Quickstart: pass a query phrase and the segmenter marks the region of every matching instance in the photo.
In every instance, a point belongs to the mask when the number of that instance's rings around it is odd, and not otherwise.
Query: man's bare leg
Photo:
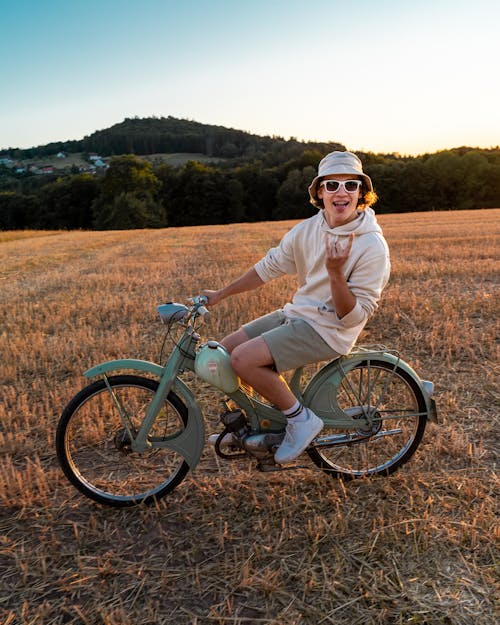
[[[313,413],[308,409],[304,408],[293,394],[283,378],[272,367],[274,360],[262,336],[250,340],[242,329],[225,338],[222,342],[231,353],[231,363],[234,370],[245,382],[249,384],[261,395],[283,412],[288,419],[285,437],[275,453],[275,461],[279,464],[285,464],[294,460],[308,445],[321,430],[324,423]]]
[[[240,329],[234,332],[222,339],[221,344],[231,353],[234,349],[236,347],[242,343],[249,341],[249,338],[243,329]]]
[[[285,381],[276,371],[271,368],[275,363],[267,345],[262,337],[258,337],[237,343],[245,333],[241,330],[226,338],[233,337],[231,341],[234,345],[231,350],[231,364],[236,373],[248,384],[271,403],[281,410],[288,410],[297,400]]]

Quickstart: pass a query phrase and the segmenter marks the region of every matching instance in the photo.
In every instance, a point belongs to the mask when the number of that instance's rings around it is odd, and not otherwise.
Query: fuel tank
[[[211,340],[200,346],[195,358],[195,371],[198,376],[205,381],[228,394],[236,391],[239,386],[239,379],[231,366],[229,353],[221,344],[213,340]]]

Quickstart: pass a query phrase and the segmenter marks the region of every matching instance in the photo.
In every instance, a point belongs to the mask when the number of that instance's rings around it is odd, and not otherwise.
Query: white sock
[[[293,406],[286,410],[282,411],[289,421],[296,422],[306,421],[308,417],[305,408],[297,400]]]

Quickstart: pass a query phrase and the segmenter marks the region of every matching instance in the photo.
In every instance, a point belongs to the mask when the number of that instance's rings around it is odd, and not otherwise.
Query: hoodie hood
[[[374,210],[370,207],[368,207],[362,211],[359,211],[357,218],[343,225],[332,228],[329,227],[324,216],[324,210],[320,211],[322,222],[322,230],[333,235],[344,236],[354,233],[356,236],[373,232],[382,233],[382,230],[376,218]]]

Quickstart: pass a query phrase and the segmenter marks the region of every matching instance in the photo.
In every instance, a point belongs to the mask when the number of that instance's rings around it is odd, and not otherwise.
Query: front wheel
[[[181,455],[167,447],[151,447],[139,453],[132,449],[130,439],[119,412],[127,414],[133,429],[138,430],[158,387],[158,381],[134,375],[118,375],[108,378],[112,393],[103,380],[99,380],[86,387],[72,399],[61,415],[56,434],[56,447],[58,459],[66,476],[73,485],[85,495],[100,503],[116,507],[132,506],[143,502],[149,504],[169,493],[183,480],[190,468]],[[150,438],[157,442],[179,433],[186,427],[188,415],[187,407],[175,393],[170,392],[150,431]]]
[[[388,475],[410,459],[420,443],[426,426],[427,414],[425,398],[417,382],[404,370],[385,360],[366,360],[345,372],[336,388],[335,403],[345,413],[360,420],[360,429],[336,429],[330,426],[321,432],[316,445],[306,450],[314,463],[335,478],[350,479],[373,475]],[[364,416],[371,414],[372,422],[367,426]],[[314,412],[314,398],[311,403],[311,408]]]

